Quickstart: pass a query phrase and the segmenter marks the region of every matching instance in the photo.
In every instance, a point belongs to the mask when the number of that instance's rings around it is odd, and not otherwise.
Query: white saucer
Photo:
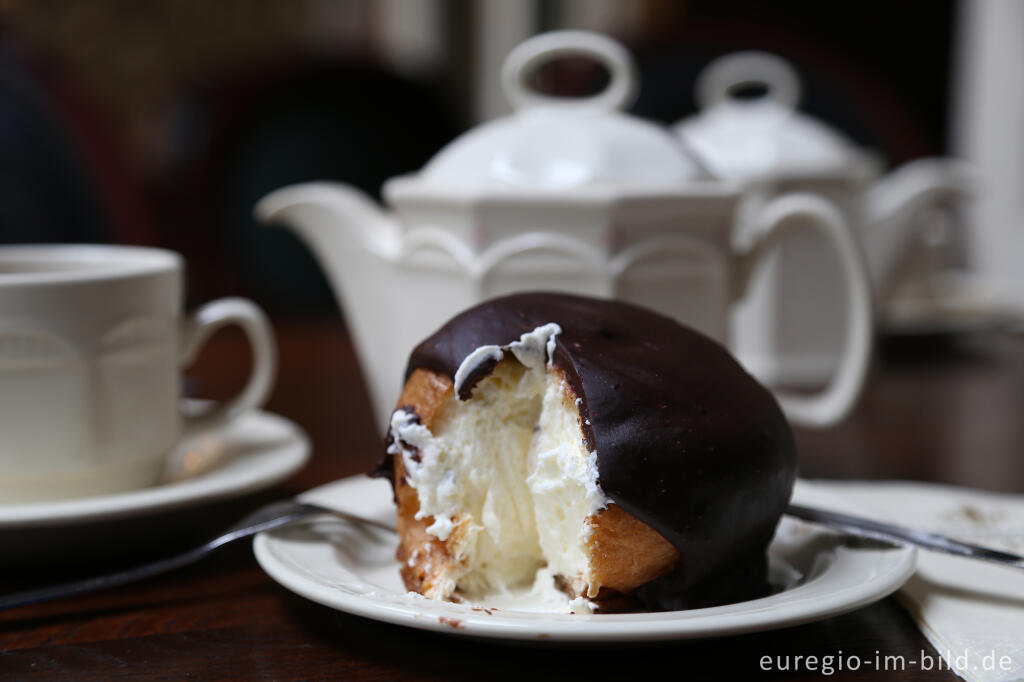
[[[191,447],[196,451],[202,450],[205,458],[221,462],[217,467],[189,478],[134,491],[73,499],[0,505],[0,532],[13,530],[64,527],[127,518],[193,506],[261,490],[283,480],[300,469],[309,460],[310,448],[308,438],[295,424],[281,417],[261,411],[252,411],[225,427],[193,438],[191,443],[183,443],[180,449]]]
[[[793,575],[791,585],[776,594],[755,600],[711,608],[675,612],[589,615],[528,612],[431,601],[403,589],[394,555],[398,539],[390,533],[325,517],[305,524],[258,535],[253,543],[257,560],[270,576],[295,593],[335,609],[381,621],[450,634],[528,641],[639,641],[709,637],[772,629],[811,621],[850,611],[882,598],[899,588],[913,573],[917,553],[911,548],[856,548],[837,535],[785,517],[769,552],[773,576]],[[389,483],[358,476],[323,486],[302,496],[327,506],[349,510],[392,524],[395,518]]]
[[[993,331],[1024,331],[1024,307],[1017,296],[976,274],[967,272],[949,272],[936,277],[932,284],[933,292],[931,297],[893,299],[880,305],[879,324],[882,333],[891,336],[952,336]]]

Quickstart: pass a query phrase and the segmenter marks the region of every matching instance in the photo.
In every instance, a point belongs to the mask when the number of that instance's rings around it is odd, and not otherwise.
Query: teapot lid
[[[800,78],[788,62],[770,53],[750,51],[730,54],[716,59],[702,71],[696,82],[695,95],[701,110],[697,115],[682,120],[673,128],[685,147],[699,159],[717,177],[742,180],[785,176],[848,177],[875,173],[877,162],[873,155],[857,147],[843,134],[819,120],[797,111],[801,92]],[[735,95],[742,86],[762,86],[766,91],[763,96],[753,99],[741,99]]]
[[[637,77],[633,60],[624,46],[602,35],[583,31],[555,31],[530,38],[509,52],[502,69],[501,85],[515,112],[467,131],[438,152],[418,174],[400,179],[400,188],[392,180],[388,193],[414,188],[418,191],[449,192],[519,190],[556,191],[590,186],[660,188],[678,187],[681,182],[706,177],[699,164],[682,150],[667,129],[620,111],[635,97]],[[602,92],[579,98],[552,97],[535,91],[529,86],[527,78],[541,64],[566,56],[587,56],[606,66],[610,80]]]

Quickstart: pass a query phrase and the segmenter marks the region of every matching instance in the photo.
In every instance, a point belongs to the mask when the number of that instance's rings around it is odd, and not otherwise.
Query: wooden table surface
[[[874,670],[875,656],[903,656],[908,662],[935,653],[893,597],[843,616],[772,632],[708,640],[647,645],[544,647],[477,641],[403,628],[336,612],[292,594],[265,575],[253,559],[250,543],[242,542],[179,572],[109,591],[0,613],[0,679],[116,679],[120,678],[429,680],[434,679],[641,679],[658,674],[680,679],[755,679],[822,679],[821,670],[761,671],[762,656],[852,656],[864,661],[858,671],[836,671],[833,679],[958,679],[949,671],[923,672],[909,662],[904,670]],[[840,427],[820,432],[798,431],[801,473],[805,477],[917,479],[955,483],[993,490],[1024,492],[1024,338],[990,334],[958,339],[914,339],[885,343],[857,413]],[[77,543],[73,532],[53,552],[29,557],[4,555],[5,534],[0,532],[0,592],[82,576],[184,548],[216,533],[262,503],[371,468],[380,455],[382,427],[373,423],[349,339],[340,319],[277,320],[281,373],[268,409],[296,421],[310,434],[314,449],[312,461],[301,473],[271,490],[158,518],[139,518],[109,525],[103,545]],[[223,398],[240,385],[249,362],[241,336],[225,331],[213,340],[192,372],[204,395]]]

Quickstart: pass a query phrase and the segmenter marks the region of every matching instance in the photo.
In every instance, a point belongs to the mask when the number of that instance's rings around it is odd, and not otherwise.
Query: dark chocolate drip
[[[795,476],[795,448],[790,428],[771,394],[741,368],[720,344],[663,316],[626,303],[551,293],[527,293],[492,299],[453,318],[412,352],[405,378],[420,367],[453,376],[464,358],[481,345],[505,346],[542,325],[555,321],[562,329],[555,342],[554,365],[562,370],[580,403],[581,427],[587,449],[596,450],[599,485],[611,500],[658,531],[681,552],[680,564],[671,579],[662,580],[666,593],[688,590],[726,566],[763,552],[789,498]],[[644,599],[658,601],[648,589]]]

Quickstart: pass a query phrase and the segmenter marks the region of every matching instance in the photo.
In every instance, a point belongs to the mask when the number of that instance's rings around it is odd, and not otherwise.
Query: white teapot
[[[728,343],[730,308],[743,292],[751,270],[781,234],[802,220],[816,227],[829,241],[843,266],[833,275],[847,281],[846,295],[832,303],[845,310],[849,336],[841,342],[844,360],[826,389],[816,396],[778,395],[785,411],[799,424],[830,425],[845,415],[861,391],[871,349],[871,295],[866,269],[839,212],[819,196],[795,195],[777,198],[758,211],[759,237],[740,251],[733,246],[732,231],[740,196],[738,184],[710,179],[663,128],[620,112],[634,94],[636,80],[631,57],[619,44],[595,33],[564,31],[535,36],[509,53],[501,80],[516,113],[469,130],[440,151],[420,172],[387,181],[383,192],[393,211],[386,212],[358,190],[337,183],[310,183],[278,189],[257,204],[260,219],[286,221],[311,244],[342,303],[366,377],[377,417],[386,420],[400,391],[409,350],[452,315],[490,297],[522,290],[554,290],[627,300],[655,309]],[[566,55],[584,55],[602,63],[611,75],[606,90],[586,98],[552,98],[530,90],[526,78],[541,63]]]
[[[821,195],[840,208],[857,237],[867,261],[878,306],[884,309],[901,292],[914,291],[916,296],[935,289],[928,284],[935,276],[936,252],[946,247],[952,231],[936,231],[935,211],[968,195],[972,177],[965,163],[956,159],[921,158],[882,176],[880,159],[870,151],[857,147],[836,130],[796,110],[802,86],[794,69],[781,58],[762,52],[742,52],[723,56],[707,66],[697,79],[695,92],[700,112],[674,125],[674,132],[684,148],[715,176],[743,183],[745,199],[738,213],[737,239],[750,239],[754,230],[754,217],[773,196],[801,190]],[[834,307],[839,281],[831,274],[838,264],[826,244],[815,235],[794,233],[769,261],[764,277],[736,312],[736,352],[756,375],[769,382],[817,382],[829,376],[836,367],[838,342],[844,337],[843,312]],[[734,96],[741,86],[762,86],[765,95],[752,100]]]

